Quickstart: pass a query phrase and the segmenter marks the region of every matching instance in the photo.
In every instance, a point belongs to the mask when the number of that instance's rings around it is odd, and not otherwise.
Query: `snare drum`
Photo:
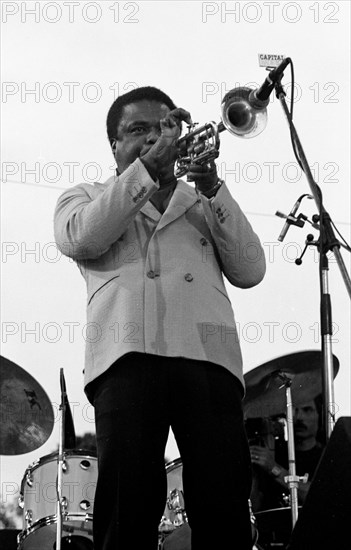
[[[24,511],[23,520],[23,530],[18,536],[18,548],[25,550],[53,550],[56,546],[57,508],[57,494],[56,487],[58,460],[57,452],[43,457],[26,469],[21,486],[20,504]],[[93,549],[92,536],[92,524],[95,493],[97,478],[97,458],[89,451],[75,450],[64,453],[62,484],[63,512],[62,523],[62,547],[89,549]]]

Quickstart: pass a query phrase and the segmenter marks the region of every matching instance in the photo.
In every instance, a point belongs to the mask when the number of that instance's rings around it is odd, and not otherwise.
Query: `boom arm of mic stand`
[[[329,249],[332,250],[335,256],[348,293],[351,299],[351,281],[340,253],[339,244],[330,221],[330,216],[325,210],[320,200],[320,196],[318,191],[318,187],[314,180],[295,127],[291,119],[290,113],[287,107],[285,99],[285,93],[282,88],[281,83],[277,83],[276,87],[277,93],[277,97],[281,104],[289,124],[293,138],[295,142],[298,153],[313,196],[317,205],[320,214],[321,222],[324,223],[327,242],[329,245]]]
[[[331,250],[334,254],[350,298],[351,296],[351,281],[340,253],[338,241],[335,236],[334,231],[331,225],[330,217],[325,210],[322,204],[318,187],[314,180],[300,141],[285,100],[285,93],[280,81],[275,85],[276,95],[280,102],[287,119],[290,129],[304,172],[306,176],[313,196],[317,205],[320,215],[321,231],[323,224],[326,243],[322,243],[325,247],[325,251]],[[335,423],[334,412],[333,361],[331,334],[322,334],[323,368],[323,395],[326,443],[329,439]],[[321,307],[323,306],[325,291],[328,291],[326,270],[322,276],[322,284],[321,294],[323,295]],[[323,326],[325,317],[321,311],[321,327]],[[331,313],[327,313],[331,317]]]

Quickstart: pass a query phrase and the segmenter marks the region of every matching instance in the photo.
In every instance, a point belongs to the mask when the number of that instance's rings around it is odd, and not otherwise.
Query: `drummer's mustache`
[[[295,422],[294,427],[297,428],[306,428],[306,426],[303,422],[297,421],[299,422]]]

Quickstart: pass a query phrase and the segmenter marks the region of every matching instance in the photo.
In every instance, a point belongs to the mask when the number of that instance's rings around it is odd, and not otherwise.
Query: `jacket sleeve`
[[[75,260],[96,259],[107,251],[111,246],[125,231],[131,221],[150,197],[159,187],[158,183],[153,180],[144,166],[138,158],[113,183],[100,193],[96,194],[93,186],[85,184],[79,185],[67,190],[59,197],[54,214],[54,230],[56,243],[61,252]]]
[[[230,283],[241,288],[249,288],[258,284],[263,278],[266,270],[265,255],[259,239],[238,204],[231,195],[224,182],[214,197],[208,200],[204,195],[201,195],[206,221],[210,229],[220,259],[222,271]]]

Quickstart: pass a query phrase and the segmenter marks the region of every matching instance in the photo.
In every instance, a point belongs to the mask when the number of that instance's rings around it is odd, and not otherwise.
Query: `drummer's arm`
[[[275,482],[281,486],[285,493],[289,493],[289,486],[285,479],[289,474],[289,472],[275,461],[274,451],[266,447],[254,445],[256,446],[250,446],[251,462],[258,466],[268,474]],[[309,481],[305,482],[300,481],[298,485],[298,497],[299,503],[303,504],[305,500],[311,484]]]

